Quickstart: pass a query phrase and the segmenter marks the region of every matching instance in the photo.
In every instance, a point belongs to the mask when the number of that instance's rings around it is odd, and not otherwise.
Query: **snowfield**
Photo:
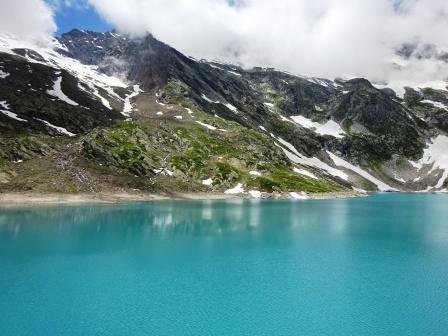
[[[418,163],[426,165],[431,164],[432,166],[430,173],[438,169],[443,170],[443,173],[436,185],[431,188],[438,189],[442,188],[444,184],[448,177],[448,136],[440,135],[433,139],[431,144],[425,149],[423,157]]]
[[[56,126],[52,124],[45,120],[36,118],[36,120],[37,120],[43,123],[49,127],[53,129],[54,129],[61,134],[66,135],[72,137],[77,135],[75,134],[70,132],[66,129],[62,127]]]
[[[261,198],[262,194],[260,191],[256,190],[251,190],[248,192],[250,196],[257,199]]]
[[[241,183],[238,183],[234,188],[226,190],[224,193],[227,194],[239,194],[244,193],[244,189]]]
[[[209,186],[213,184],[213,179],[211,178],[207,178],[209,179],[202,180],[202,184],[205,185]]]
[[[338,138],[342,138],[345,136],[345,132],[338,123],[332,120],[328,120],[325,124],[320,124],[302,116],[291,116],[292,120],[303,127],[313,130],[318,134],[323,135],[329,135]]]
[[[241,74],[234,71],[232,71],[228,70],[227,72],[234,75],[239,76],[243,76]]]
[[[61,84],[62,82],[62,76],[59,76],[54,83],[52,90],[47,90],[47,94],[56,97],[60,100],[65,102],[68,104],[75,106],[79,106],[79,104],[67,97],[62,90]]]
[[[273,103],[265,102],[264,101],[264,105],[272,112],[274,108],[275,107]]]
[[[237,108],[229,103],[228,103],[224,104],[224,105],[233,112],[235,113],[239,113],[238,112]]]
[[[155,173],[158,174],[165,176],[173,176],[174,173],[166,168],[160,168],[155,170]]]
[[[275,143],[278,147],[282,149],[286,156],[294,163],[302,165],[308,166],[322,170],[326,171],[330,175],[341,178],[348,181],[348,175],[342,171],[332,167],[319,159],[314,157],[309,158],[304,156],[297,151],[293,145],[286,141],[280,138],[271,135],[281,144]]]
[[[341,178],[349,182],[349,176],[344,172],[327,164],[315,157],[309,158],[304,156],[298,152],[292,144],[282,139],[271,134],[280,144],[276,142],[275,144],[282,149],[286,156],[293,162],[297,164],[308,166],[322,170],[333,176]],[[336,166],[345,168],[354,172],[376,185],[380,191],[396,191],[398,190],[386,184],[360,168],[355,166],[331,153],[328,150],[327,153]],[[318,178],[315,176],[307,171],[296,168],[293,171],[311,177],[310,175],[314,176],[313,178]],[[447,162],[447,168],[448,166],[448,160]]]
[[[132,99],[144,91],[142,90],[141,90],[139,85],[134,85],[133,88],[133,92],[126,96],[124,100],[124,107],[122,113],[123,116],[130,117],[130,115],[133,109],[133,104],[132,106],[131,99]]]
[[[214,101],[208,98],[205,94],[201,94],[201,98],[210,103],[217,104],[221,104],[225,106],[230,110],[235,113],[238,113],[238,111],[236,107],[229,103],[228,102],[224,103],[223,103],[219,101]]]
[[[197,124],[198,122],[198,124],[211,130],[217,130],[217,128],[208,124],[204,123],[200,121],[196,121]]]
[[[227,130],[223,129],[219,129],[211,125],[204,123],[200,121],[196,121],[197,124],[198,122],[198,124],[211,130],[218,130],[223,132],[227,132]]]
[[[85,89],[83,85],[80,84],[82,83],[78,83],[78,87],[85,92],[89,94],[93,94],[94,96],[98,98],[103,105],[104,106],[110,110],[112,110],[112,108],[108,100],[106,99],[99,93],[98,88],[93,85],[93,83],[88,82],[86,84],[89,89],[90,90]]]
[[[10,75],[11,74],[7,73],[0,69],[0,79],[4,79]]]
[[[448,112],[448,107],[442,103],[430,100],[423,100],[419,102],[422,103],[430,104],[437,108],[447,110]]]
[[[27,120],[23,119],[18,117],[18,115],[12,112],[5,110],[0,110],[1,113],[9,117],[18,121],[27,122]]]
[[[52,39],[48,45],[44,46],[40,44],[29,41],[22,40],[10,35],[2,34],[0,37],[0,51],[20,57],[24,57],[14,53],[13,49],[18,49],[22,48],[35,50],[45,61],[37,60],[26,53],[24,58],[31,63],[43,64],[47,66],[61,70],[62,68],[80,80],[78,84],[79,88],[97,97],[108,109],[112,109],[108,101],[100,95],[98,88],[102,88],[109,93],[113,91],[112,87],[120,87],[125,88],[129,85],[117,76],[110,76],[99,72],[97,66],[83,64],[77,60],[62,55],[55,50],[59,49],[66,50],[67,48],[59,43],[56,39]],[[60,83],[61,79],[58,78],[50,94],[72,105],[77,106],[78,104],[66,96],[60,88]],[[83,85],[89,88],[88,92]]]
[[[300,169],[299,169],[295,167],[293,169],[294,172],[317,180],[319,178],[317,177],[313,174],[312,173],[307,171],[308,170]]]
[[[398,190],[386,184],[373,176],[369,173],[363,170],[359,167],[355,166],[348,162],[340,158],[334,154],[328,151],[327,152],[328,154],[335,164],[336,166],[343,167],[356,173],[377,186],[380,191],[396,191]]]
[[[0,109],[0,112],[10,118],[23,122],[27,122],[27,120],[23,119],[18,117],[18,115],[10,111],[10,108],[8,103],[6,102],[8,101],[0,101],[0,107],[4,108],[2,109]]]
[[[218,101],[213,101],[206,96],[205,94],[201,94],[202,99],[203,99],[208,102],[211,103],[220,104],[220,102]]]

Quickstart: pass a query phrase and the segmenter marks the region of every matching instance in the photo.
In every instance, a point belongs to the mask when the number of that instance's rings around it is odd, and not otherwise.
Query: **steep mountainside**
[[[366,79],[334,80],[302,77],[268,68],[243,69],[234,65],[195,60],[184,55],[150,35],[140,38],[131,38],[114,32],[102,33],[73,30],[48,47],[31,45],[7,36],[0,37],[0,190],[33,190],[70,192],[115,190],[186,191],[225,191],[238,193],[244,190],[275,192],[319,192],[357,190],[445,191],[448,184],[448,136],[448,91],[429,88],[407,88],[402,98],[389,88],[378,88]]]

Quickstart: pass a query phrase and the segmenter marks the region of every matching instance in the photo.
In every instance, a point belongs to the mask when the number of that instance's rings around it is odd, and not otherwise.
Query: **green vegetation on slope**
[[[186,122],[165,121],[162,127],[156,127],[148,121],[120,122],[116,127],[99,130],[87,137],[83,145],[83,151],[88,160],[116,170],[139,176],[147,176],[154,179],[154,186],[159,180],[169,181],[170,186],[175,189],[211,190],[222,191],[241,183],[246,187],[270,192],[275,191],[293,191],[322,192],[343,190],[338,184],[326,179],[316,180],[294,173],[291,164],[280,149],[276,147],[269,137],[259,132],[242,127],[235,123],[201,114],[201,121],[218,128],[211,130],[194,122]],[[203,185],[202,180],[210,179],[214,182],[209,186]],[[254,176],[249,173],[257,171],[262,176]]]

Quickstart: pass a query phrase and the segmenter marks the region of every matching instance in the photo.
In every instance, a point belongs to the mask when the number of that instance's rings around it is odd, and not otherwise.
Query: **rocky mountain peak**
[[[39,151],[35,141],[18,139],[36,137],[49,148],[53,142],[56,154],[63,142],[78,139],[79,160],[89,167],[113,167],[107,173],[144,177],[156,184],[152,179],[160,172],[174,177],[177,186],[186,181],[201,186],[201,181],[216,181],[216,188],[231,187],[231,183],[237,182],[265,190],[291,190],[295,188],[318,191],[352,188],[371,190],[441,190],[446,187],[445,162],[439,152],[448,131],[448,91],[439,89],[414,87],[407,89],[403,98],[398,97],[391,89],[373,84],[366,78],[341,79],[309,78],[269,68],[244,69],[230,64],[192,59],[149,34],[136,39],[114,32],[100,33],[75,29],[60,36],[57,50],[35,48],[5,40],[0,57],[0,138],[8,137],[8,146],[0,146],[0,160],[32,160],[34,156],[47,155],[51,150]],[[20,143],[19,148],[10,143]]]

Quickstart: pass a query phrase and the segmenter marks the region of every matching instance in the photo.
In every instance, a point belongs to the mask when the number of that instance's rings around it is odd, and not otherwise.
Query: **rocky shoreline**
[[[301,193],[261,193],[260,197],[254,197],[249,194],[241,194],[207,193],[183,193],[161,194],[139,193],[94,193],[72,194],[40,193],[0,193],[0,206],[19,206],[63,204],[117,204],[122,203],[145,202],[180,200],[218,200],[241,199],[290,199],[294,200],[321,199],[329,199],[346,198],[367,196],[367,194],[352,191],[354,192],[338,192],[309,194]]]

